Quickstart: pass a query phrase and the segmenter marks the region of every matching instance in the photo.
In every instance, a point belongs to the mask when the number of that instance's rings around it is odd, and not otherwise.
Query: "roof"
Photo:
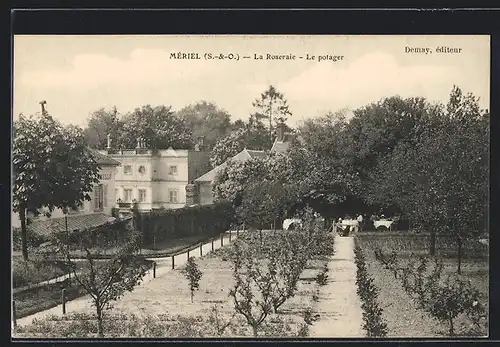
[[[255,150],[244,149],[244,151],[246,151],[251,158],[264,158],[268,155],[267,154],[265,151]]]
[[[245,161],[249,159],[256,158],[265,158],[268,154],[264,151],[252,150],[245,149],[240,152],[228,160]],[[198,178],[193,181],[197,182],[213,182],[216,176],[227,164],[228,159],[227,161],[216,167]]]
[[[75,215],[68,215],[67,217],[68,231],[84,230],[86,229],[93,228],[116,221],[116,218],[110,216],[103,213],[93,213],[95,214]],[[66,231],[66,225],[65,216],[60,218],[55,218],[44,220],[35,220],[27,226],[27,230],[43,236],[49,236],[52,234]]]
[[[91,149],[89,149],[91,155],[96,162],[99,166],[120,166],[121,164],[120,162],[114,159],[95,150]]]
[[[286,152],[295,136],[293,136],[295,135],[290,133],[286,133],[283,141],[279,141],[276,139],[271,149],[271,152],[282,153]]]

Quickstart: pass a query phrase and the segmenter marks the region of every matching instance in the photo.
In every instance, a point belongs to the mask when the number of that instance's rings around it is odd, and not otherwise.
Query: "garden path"
[[[310,337],[341,338],[355,338],[366,337],[362,327],[362,314],[361,303],[357,294],[356,279],[356,274],[357,268],[354,261],[354,240],[352,236],[346,237],[336,236],[334,245],[335,253],[328,265],[328,283],[320,289],[318,307],[319,318],[311,328]]]

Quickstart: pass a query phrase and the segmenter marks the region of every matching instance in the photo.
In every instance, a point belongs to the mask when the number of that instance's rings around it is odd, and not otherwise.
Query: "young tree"
[[[199,270],[198,266],[194,260],[194,257],[190,257],[187,262],[186,268],[182,270],[183,273],[188,280],[189,282],[189,287],[191,295],[191,303],[193,303],[194,293],[194,291],[199,289],[199,283],[202,277],[203,273]]]
[[[187,106],[176,112],[177,117],[184,120],[187,125],[192,131],[192,141],[197,142],[199,138],[203,137],[205,147],[211,150],[219,138],[226,136],[229,132],[231,127],[231,122],[230,115],[225,110],[221,109],[214,104],[205,101],[201,101],[194,104]]]
[[[63,256],[63,267],[72,274],[72,278],[86,291],[91,298],[95,307],[98,324],[98,333],[99,337],[104,337],[103,324],[103,311],[111,308],[111,302],[115,301],[124,295],[127,291],[131,292],[134,288],[146,274],[148,267],[146,260],[141,256],[137,255],[139,247],[138,241],[140,237],[138,233],[131,233],[126,242],[119,244],[117,249],[110,260],[100,260],[103,254],[109,249],[109,245],[104,245],[100,242],[96,245],[92,239],[92,234],[98,232],[95,230],[90,230],[82,235],[79,243],[75,245],[68,242],[68,240],[61,236],[57,240],[57,252]],[[87,266],[88,270],[84,271],[77,271],[76,263],[73,257],[73,252],[76,248],[84,251],[86,255],[84,260]]]
[[[271,284],[269,275],[261,276],[255,269],[259,266],[248,251],[244,249],[244,245],[240,245],[240,242],[236,241],[234,247],[232,258],[234,266],[233,274],[235,281],[234,287],[230,290],[229,295],[233,300],[235,311],[243,316],[248,324],[252,329],[254,337],[258,337],[258,332],[265,320],[272,311]]]
[[[272,146],[273,120],[277,123],[280,122],[285,123],[289,116],[293,115],[292,114],[289,109],[289,106],[283,94],[278,91],[274,86],[270,85],[268,89],[262,93],[260,97],[253,102],[253,106],[260,110],[261,118],[269,119],[269,133],[271,140],[270,146]]]
[[[13,196],[13,203],[14,211],[19,213],[21,224],[21,234],[23,258],[28,261],[28,255],[26,231],[26,212],[37,214],[40,208],[45,207],[52,211],[56,208],[63,208],[74,207],[91,198],[89,194],[92,190],[93,185],[99,182],[99,168],[87,147],[84,138],[83,132],[80,128],[72,126],[64,127],[45,111],[38,117],[26,117],[21,115],[13,127],[13,149],[12,156],[14,179]]]

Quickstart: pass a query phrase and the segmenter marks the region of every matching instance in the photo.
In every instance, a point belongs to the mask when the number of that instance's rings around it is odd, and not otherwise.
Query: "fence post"
[[[200,258],[202,255],[202,251],[203,243],[201,243],[200,246],[199,250],[200,248]]]
[[[211,243],[211,248],[213,252],[214,250],[214,238],[212,238]]]
[[[223,247],[223,234],[221,233],[220,237],[221,247]]]
[[[190,255],[190,251],[188,248],[187,254],[187,258],[189,261]]]
[[[236,234],[238,238],[239,236],[239,225],[236,230]]]
[[[176,256],[172,255],[171,259],[172,257],[172,270],[174,270],[175,266],[174,257]]]
[[[229,234],[229,242],[231,242],[231,236],[232,232],[230,229]]]
[[[13,321],[14,327],[17,327],[16,309],[15,301],[14,299],[12,305],[13,311]]]
[[[245,231],[245,222],[243,222],[243,231]]]
[[[66,302],[65,293],[65,289],[63,288],[61,293],[62,309],[62,313],[65,314],[66,314]]]
[[[156,262],[153,262],[153,278],[156,278]]]

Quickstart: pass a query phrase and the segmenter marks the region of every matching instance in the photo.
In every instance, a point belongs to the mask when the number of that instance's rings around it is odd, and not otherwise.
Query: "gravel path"
[[[172,271],[172,257],[168,257],[164,258],[158,258],[152,259],[157,262],[156,271],[156,279],[153,278],[153,269],[149,270],[141,283],[140,287],[148,287],[149,282],[155,281]],[[66,303],[66,313],[79,312],[85,312],[91,309],[91,303],[90,296],[86,295]],[[33,319],[41,319],[50,315],[62,315],[62,304],[55,307],[23,318],[17,319],[17,326],[24,326],[32,323]],[[174,256],[175,269],[178,268],[187,262],[187,252]],[[212,249],[212,242],[208,242],[202,246],[201,253],[203,255],[208,254]],[[224,246],[230,244],[229,240],[230,236],[228,231],[224,236],[222,244]],[[200,248],[190,251],[190,257],[200,257]],[[219,238],[213,242],[213,249],[215,250],[221,248],[221,242]],[[231,241],[236,240],[236,232],[231,232]],[[131,292],[124,294],[127,296],[132,294],[135,292]]]
[[[335,241],[335,253],[328,265],[328,281],[327,285],[321,287],[317,312],[320,316],[311,329],[310,337],[343,338],[364,337],[365,333],[362,328],[362,314],[361,303],[357,295],[355,282],[357,269],[354,260],[354,241],[352,237],[344,237],[336,236]]]

